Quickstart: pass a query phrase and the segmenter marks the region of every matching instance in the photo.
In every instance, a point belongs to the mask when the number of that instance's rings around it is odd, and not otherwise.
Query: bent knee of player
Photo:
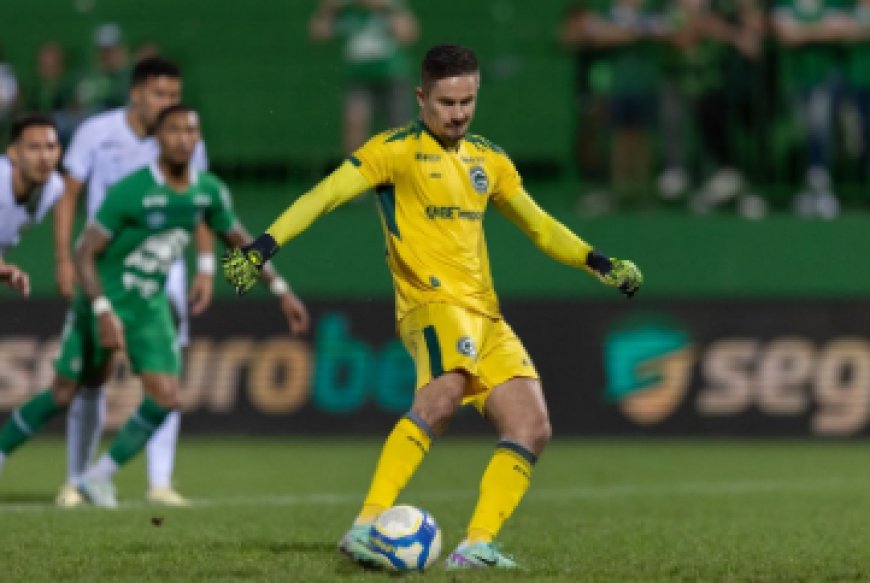
[[[177,409],[180,405],[180,388],[177,378],[165,375],[149,374],[143,374],[142,377],[143,390],[159,405],[167,409]]]
[[[415,402],[411,407],[411,411],[430,428],[435,435],[441,434],[446,428],[461,403],[461,398],[456,400],[444,395],[436,399],[428,400],[422,403]]]
[[[75,395],[78,388],[78,382],[56,375],[50,389],[54,402],[58,405],[64,407],[68,407]]]
[[[417,391],[410,411],[430,427],[433,433],[437,435],[444,431],[449,422],[461,405],[467,380],[464,372],[449,372],[438,377]]]
[[[532,440],[532,450],[536,455],[540,454],[550,441],[552,437],[552,427],[548,415],[545,414],[542,419],[539,419],[533,429],[531,438]]]
[[[549,442],[552,436],[552,427],[546,410],[535,410],[526,412],[521,418],[516,420],[504,433],[500,438],[518,443],[536,455],[540,454]]]

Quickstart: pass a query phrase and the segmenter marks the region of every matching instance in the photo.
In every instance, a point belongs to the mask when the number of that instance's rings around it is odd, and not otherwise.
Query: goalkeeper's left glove
[[[593,250],[589,252],[585,263],[601,281],[607,285],[618,288],[620,292],[630,298],[638,291],[643,282],[643,277],[639,269],[632,261],[614,258],[609,258],[597,251]]]
[[[237,294],[244,295],[257,283],[264,265],[278,249],[277,242],[269,234],[263,234],[251,243],[240,248],[235,248],[226,252],[222,258],[222,268],[225,279],[235,288]]]

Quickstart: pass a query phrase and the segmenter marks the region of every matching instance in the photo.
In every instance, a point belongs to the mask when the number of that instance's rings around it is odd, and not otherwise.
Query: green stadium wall
[[[567,208],[546,203],[557,195],[541,188],[541,198],[555,216],[592,243],[612,255],[634,258],[643,269],[646,280],[643,296],[653,298],[864,297],[870,289],[870,272],[860,254],[867,247],[870,219],[866,213],[853,213],[831,222],[802,220],[778,215],[755,223],[726,214],[697,217],[665,212],[583,219]],[[300,293],[309,298],[389,298],[392,294],[390,275],[385,264],[383,236],[373,200],[369,196],[323,217],[278,255],[275,261]],[[614,298],[615,294],[592,278],[547,258],[515,227],[493,210],[488,213],[485,223],[493,273],[501,297],[572,298]],[[19,248],[11,250],[6,260],[16,262],[31,273],[36,295],[54,294],[54,264],[50,221],[26,233]],[[303,188],[250,186],[235,189],[236,209],[251,232],[261,232]],[[221,281],[216,290],[223,296],[233,291]]]
[[[113,20],[121,25],[128,43],[135,46],[145,41],[156,41],[163,53],[179,61],[185,72],[185,99],[200,108],[211,158],[218,164],[310,163],[316,165],[340,155],[342,65],[339,42],[316,46],[308,40],[307,25],[317,1],[257,0],[250,2],[199,0],[3,0],[0,4],[0,47],[23,81],[33,72],[38,45],[49,39],[58,40],[72,52],[72,60],[85,63],[91,56],[91,36],[96,25]],[[521,0],[478,1],[444,0],[437,2],[409,2],[421,23],[421,38],[411,52],[416,62],[428,46],[442,42],[464,43],[477,48],[486,81],[474,130],[487,136],[519,158],[567,160],[571,154],[573,81],[571,58],[558,47],[554,35],[567,1],[529,2]]]
[[[780,215],[761,222],[747,222],[727,214],[697,217],[666,211],[591,220],[580,218],[570,209],[579,185],[556,175],[571,165],[574,124],[572,59],[555,43],[555,31],[568,1],[487,0],[481,1],[444,0],[437,2],[410,1],[422,24],[422,37],[412,52],[415,59],[432,43],[450,41],[474,45],[481,58],[485,82],[474,130],[502,145],[516,160],[543,161],[554,175],[539,172],[528,182],[529,190],[560,219],[606,252],[636,259],[646,274],[645,296],[656,298],[689,297],[848,297],[864,295],[870,287],[870,272],[860,259],[870,225],[865,213],[853,213],[834,222],[801,221]],[[262,230],[297,195],[309,187],[340,154],[341,57],[338,44],[314,46],[307,39],[307,22],[316,1],[260,0],[245,3],[198,0],[3,0],[0,4],[0,45],[24,82],[31,73],[39,44],[52,38],[69,48],[74,63],[91,57],[91,36],[97,24],[115,20],[124,28],[126,41],[134,46],[150,39],[183,65],[186,75],[186,99],[201,109],[211,160],[219,171],[227,170],[242,220],[255,232]],[[319,222],[276,259],[301,293],[308,297],[389,298],[393,290],[383,258],[383,240],[371,200],[348,205]],[[515,228],[495,214],[486,221],[495,281],[502,297],[583,298],[614,297],[596,281],[543,257]],[[44,224],[26,235],[22,246],[8,255],[32,273],[36,295],[54,294],[51,228]],[[267,164],[291,167],[293,185],[238,183],[230,169]],[[230,294],[228,287],[219,283],[218,294]]]

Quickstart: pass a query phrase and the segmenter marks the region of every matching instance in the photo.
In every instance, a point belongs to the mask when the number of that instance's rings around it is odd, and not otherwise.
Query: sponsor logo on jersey
[[[482,166],[477,165],[472,167],[469,171],[469,175],[473,186],[476,192],[484,195],[487,191],[489,186],[489,182],[487,174]]]
[[[194,206],[209,206],[211,203],[211,198],[208,194],[198,193],[193,196]]]
[[[415,152],[415,160],[422,162],[441,162],[441,154],[434,154],[419,152]]]
[[[142,202],[142,207],[147,208],[162,206],[166,206],[168,201],[165,194],[151,194],[143,197]]]
[[[484,211],[469,210],[463,209],[457,206],[437,206],[431,205],[426,207],[426,215],[430,220],[441,219],[459,219],[475,221],[481,221],[484,215]]]
[[[471,338],[467,336],[463,336],[458,340],[457,345],[457,349],[459,353],[471,358],[476,358],[477,354],[477,350],[474,342]]]

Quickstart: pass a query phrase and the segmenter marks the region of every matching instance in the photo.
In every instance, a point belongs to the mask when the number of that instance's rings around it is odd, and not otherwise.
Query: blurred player
[[[10,140],[6,156],[0,156],[0,282],[24,296],[29,296],[30,286],[28,274],[16,266],[2,261],[5,251],[17,245],[22,231],[35,223],[40,223],[63,194],[63,180],[56,170],[61,153],[56,125],[49,117],[37,114],[25,114],[13,121],[10,130]]]
[[[479,66],[472,50],[450,44],[430,48],[422,62],[422,82],[416,93],[422,117],[403,128],[376,135],[327,178],[295,202],[253,244],[231,252],[224,260],[224,274],[241,294],[255,283],[261,266],[283,245],[307,228],[316,218],[373,187],[376,191],[387,244],[387,258],[396,290],[398,331],[417,368],[417,389],[411,410],[399,421],[386,441],[365,502],[355,522],[339,543],[339,549],[364,565],[377,566],[380,561],[372,551],[368,534],[374,518],[392,505],[428,451],[433,438],[441,433],[462,404],[472,403],[498,430],[500,440],[482,479],[478,504],[469,524],[466,538],[448,558],[448,567],[515,567],[515,563],[497,550],[493,540],[528,488],[533,465],[551,436],[548,415],[538,374],[520,341],[502,317],[492,284],[482,225],[486,205],[490,202],[530,237],[540,249],[561,262],[592,273],[631,297],[640,286],[641,274],[632,262],[605,257],[540,209],[523,188],[519,174],[506,154],[486,139],[466,133],[474,114],[479,86]]]
[[[38,430],[47,420],[63,410],[80,388],[104,383],[111,370],[114,353],[126,350],[133,372],[140,376],[145,395],[141,404],[118,433],[107,452],[76,481],[80,494],[97,506],[112,508],[118,505],[111,479],[115,471],[133,457],[144,445],[178,403],[180,358],[178,340],[164,283],[174,261],[181,255],[201,219],[229,245],[240,245],[251,241],[231,211],[229,191],[214,175],[197,170],[191,163],[200,139],[199,115],[189,107],[177,105],[165,109],[156,122],[156,136],[160,148],[158,160],[126,177],[109,189],[105,201],[81,234],[75,249],[75,262],[82,290],[74,296],[61,340],[52,386],[18,408],[0,431],[0,449],[6,456]],[[264,280],[279,297],[281,307],[293,333],[307,331],[308,317],[304,306],[272,268],[264,270]]]
[[[159,113],[168,106],[178,103],[182,88],[181,72],[173,62],[158,57],[141,60],[132,72],[128,106],[96,115],[86,120],[76,131],[64,157],[67,173],[65,194],[56,211],[56,247],[58,284],[62,295],[69,299],[73,296],[74,274],[70,252],[73,219],[77,200],[85,182],[89,185],[86,203],[88,217],[93,217],[104,199],[107,189],[128,174],[156,160],[158,145],[151,132]],[[62,506],[74,506],[82,502],[74,484],[91,459],[101,436],[105,414],[105,392],[102,386],[87,386],[73,399],[68,416],[68,479],[58,495],[57,503]],[[180,421],[179,413],[173,412],[148,445],[148,500],[169,505],[186,505],[188,501],[173,489],[171,482]],[[214,262],[211,237],[203,226],[197,234],[198,272],[191,286],[191,311],[196,315],[206,308],[211,299]],[[187,347],[189,333],[188,301],[185,262],[181,259],[173,265],[167,280],[167,290],[178,323],[180,346]],[[204,146],[198,143],[193,160],[194,168],[205,171],[207,164]]]

